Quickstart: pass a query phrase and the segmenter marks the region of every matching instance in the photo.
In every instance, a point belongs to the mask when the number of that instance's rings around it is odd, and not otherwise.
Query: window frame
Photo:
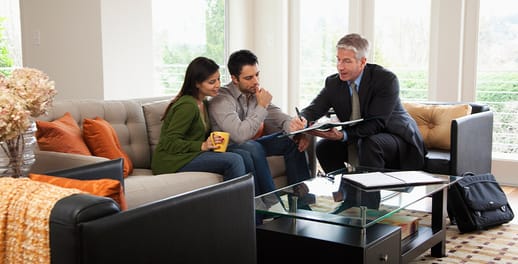
[[[446,4],[441,1],[432,1],[431,11],[430,50],[428,100],[432,101],[455,102],[476,102],[476,89],[479,14],[480,0],[466,1],[456,0],[458,1],[450,1]],[[357,32],[374,42],[374,8],[375,0],[349,0],[349,28],[349,32]],[[518,179],[511,177],[518,168],[518,160],[493,157],[492,171],[498,178],[500,182],[518,185]],[[287,98],[290,108],[298,105],[299,101],[298,81],[298,51],[296,46],[290,46],[290,77],[289,94],[296,98]],[[290,32],[299,30],[297,19],[291,19]],[[291,1],[290,15],[297,17],[296,1]],[[290,33],[290,43],[299,43],[298,33]]]

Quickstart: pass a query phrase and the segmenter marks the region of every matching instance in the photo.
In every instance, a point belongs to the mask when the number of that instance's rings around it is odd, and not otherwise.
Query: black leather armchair
[[[250,174],[187,193],[172,197],[122,212],[112,199],[84,194],[72,195],[57,202],[51,212],[50,226],[51,263],[93,263],[97,264],[104,263],[256,263],[255,214],[253,199],[253,180]],[[119,178],[122,170],[120,161],[108,161],[74,169],[49,173],[58,176],[86,178]]]
[[[469,103],[472,108],[472,114],[452,120],[451,125],[451,135],[450,139],[451,147],[449,151],[437,149],[429,149],[425,159],[425,166],[424,170],[433,173],[452,175],[461,175],[467,172],[472,172],[476,174],[487,173],[491,173],[492,151],[493,113],[487,105],[475,103]],[[451,103],[428,102],[431,104],[453,104]]]
[[[423,170],[433,173],[449,175],[461,175],[467,172],[471,172],[476,174],[491,173],[492,151],[493,114],[488,105],[477,103],[469,103],[471,106],[471,114],[452,120],[451,123],[450,150],[428,148]],[[421,104],[443,105],[454,104],[465,104],[460,102],[438,102],[430,101],[424,102],[420,101]],[[329,118],[335,112],[331,109],[327,115]]]

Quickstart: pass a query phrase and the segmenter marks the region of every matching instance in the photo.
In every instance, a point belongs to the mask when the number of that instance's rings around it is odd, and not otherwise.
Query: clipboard
[[[343,174],[342,179],[362,189],[368,190],[371,189],[382,189],[406,187],[424,185],[449,183],[449,180],[445,177],[439,177],[433,174],[422,171],[399,171],[397,172],[376,172],[352,174]]]
[[[290,136],[294,135],[314,130],[326,131],[334,127],[343,126],[350,126],[355,125],[363,121],[365,119],[356,119],[354,120],[347,121],[341,122],[335,122],[331,121],[321,122],[322,123],[317,122],[306,128],[288,133],[287,133],[277,136],[280,137]]]

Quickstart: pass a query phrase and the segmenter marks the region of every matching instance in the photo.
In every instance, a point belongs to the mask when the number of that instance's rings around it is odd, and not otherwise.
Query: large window
[[[336,65],[336,51],[335,47],[338,40],[348,33],[348,21],[349,5],[348,1],[340,0],[322,0],[320,1],[300,1],[300,92],[299,105],[304,106],[308,105],[309,103],[323,87],[325,77],[337,72]]]
[[[401,91],[401,98],[408,100],[426,100],[428,96],[428,78],[431,0],[405,0],[383,1],[374,1],[375,14],[374,21],[374,39],[368,39],[371,43],[372,62],[382,65],[396,73],[400,81]],[[349,1],[337,0],[327,0],[323,1],[300,1],[300,88],[299,105],[307,105],[323,86],[323,82],[325,77],[336,72],[335,58],[336,54],[335,45],[340,38],[349,32]]]
[[[15,67],[20,67],[22,64],[21,46],[20,33],[19,4],[18,0],[0,0],[0,73],[8,73]]]
[[[497,157],[504,158],[518,159],[518,138],[515,134],[518,130],[518,15],[518,1],[510,0],[480,0],[480,7],[478,53],[477,96],[477,101],[488,103],[494,112],[493,154]]]
[[[400,84],[401,98],[408,100],[426,100],[428,97],[428,78],[430,27],[430,17],[431,5],[430,0],[394,0],[390,1],[382,0],[376,0],[375,5],[374,32],[375,36],[371,47],[372,57],[374,62],[387,68],[395,73],[398,77]]]
[[[152,0],[154,58],[156,82],[160,87],[161,93],[166,94],[176,94],[181,87],[187,65],[196,57],[205,56],[214,60],[219,65],[222,79],[226,76],[224,57],[225,5],[225,0],[194,0],[186,1]]]

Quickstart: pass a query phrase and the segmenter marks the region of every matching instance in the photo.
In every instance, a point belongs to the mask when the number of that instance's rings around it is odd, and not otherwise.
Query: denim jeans
[[[286,137],[279,138],[280,133],[276,133],[259,138],[256,140],[249,140],[241,144],[232,144],[228,146],[228,150],[232,152],[239,153],[243,157],[247,172],[254,172],[254,179],[256,196],[265,193],[275,190],[275,186],[266,157],[269,156],[280,155],[284,156],[288,184],[293,184],[310,178],[309,169],[306,157],[305,152],[299,152],[295,143],[290,138]]]
[[[245,165],[246,173],[251,172],[254,176],[255,196],[269,192],[275,190],[275,188],[267,160],[265,152],[261,144],[260,144],[254,140],[249,140],[241,144],[232,144],[228,146],[228,151],[236,153],[240,155],[243,159]]]
[[[217,173],[223,175],[223,180],[227,180],[241,176],[246,174],[245,167],[243,160],[241,156],[235,153],[227,152],[222,153],[214,152],[203,152],[194,158],[194,159],[177,171],[181,172],[194,171],[199,171]]]
[[[298,145],[293,140],[288,137],[277,137],[283,133],[279,132],[262,137],[256,140],[258,142],[262,145],[267,156],[281,155],[284,156],[288,185],[294,184],[306,180],[310,178],[310,174],[306,154],[307,153],[298,151]]]

